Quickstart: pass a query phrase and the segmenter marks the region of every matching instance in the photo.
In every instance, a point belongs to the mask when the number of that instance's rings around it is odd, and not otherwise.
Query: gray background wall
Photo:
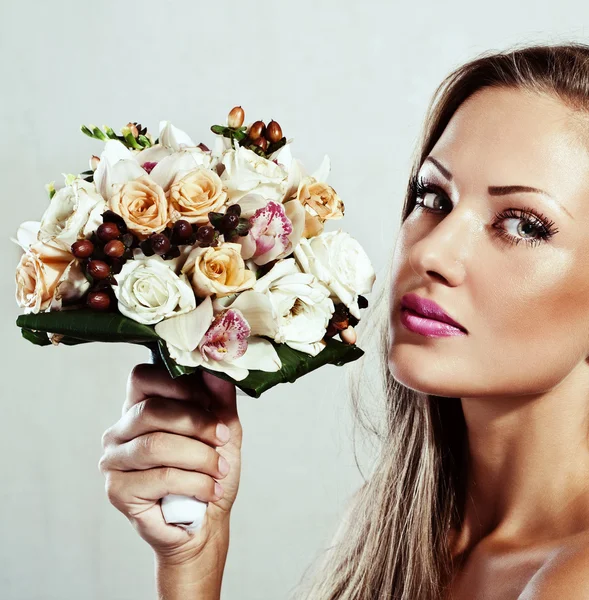
[[[14,301],[14,271],[21,252],[9,239],[22,221],[39,219],[48,202],[43,185],[65,173],[86,170],[89,156],[102,146],[79,132],[80,124],[108,124],[117,130],[131,119],[157,132],[159,120],[167,119],[199,141],[212,141],[209,125],[223,122],[230,107],[242,104],[248,120],[275,118],[294,141],[293,152],[312,172],[327,152],[333,161],[329,180],[346,203],[346,219],[340,224],[365,247],[376,269],[378,287],[394,244],[411,155],[432,91],[449,70],[480,52],[522,42],[588,41],[589,5],[577,1],[476,3],[463,1],[410,3],[366,1],[198,2],[185,0],[4,2],[0,4],[2,98],[0,102],[2,199],[0,282],[2,391],[0,429],[0,597],[6,600],[137,600],[155,597],[151,549],[139,538],[124,516],[108,503],[98,465],[102,432],[119,418],[128,374],[135,363],[148,361],[148,350],[130,345],[90,344],[76,347],[38,348],[23,340],[14,322],[20,311]],[[238,399],[244,428],[243,469],[240,492],[233,512],[232,535],[223,588],[223,600],[272,600],[286,598],[314,557],[330,540],[347,499],[362,481],[354,460],[351,413],[344,376],[348,368],[327,367],[292,384],[275,388],[259,399]],[[368,473],[374,452],[369,445],[359,445],[363,473]]]

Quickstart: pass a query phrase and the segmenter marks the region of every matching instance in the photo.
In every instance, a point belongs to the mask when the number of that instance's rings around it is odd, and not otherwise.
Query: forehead
[[[586,143],[582,141],[589,124],[584,124],[581,118],[562,102],[555,98],[523,90],[486,88],[469,97],[456,111],[430,154],[441,161],[453,174],[457,186],[480,185],[528,185],[537,187],[560,199],[578,194],[581,188],[589,192],[589,134]],[[426,168],[435,168],[430,164]]]

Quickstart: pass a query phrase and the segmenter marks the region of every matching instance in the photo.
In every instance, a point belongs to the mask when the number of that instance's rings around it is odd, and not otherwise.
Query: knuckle
[[[104,473],[106,470],[106,456],[104,455],[102,455],[99,460],[98,463],[97,467],[99,471],[99,472]]]
[[[120,485],[116,477],[111,473],[106,477],[105,486],[105,491],[109,502],[115,506],[119,505],[120,495]]]
[[[148,422],[150,415],[150,408],[151,404],[148,398],[139,402],[133,407],[135,411],[135,418],[140,421],[144,422]]]
[[[163,483],[168,487],[174,480],[175,474],[175,470],[171,467],[162,467],[160,470],[160,478]]]
[[[137,387],[144,378],[148,370],[154,366],[147,363],[139,363],[134,366],[131,370],[129,374],[128,381],[129,385],[133,388]]]
[[[167,401],[166,400],[158,397],[150,397],[141,401],[135,405],[136,414],[136,418],[148,424],[157,423],[158,418],[162,413],[162,409],[165,415],[165,405],[162,403]]]
[[[159,431],[155,431],[141,436],[141,448],[144,455],[155,455],[160,452],[163,446],[163,440],[164,436],[163,432]]]
[[[103,433],[101,439],[101,444],[103,449],[104,449],[108,446],[111,441],[112,437],[112,428],[107,428]]]

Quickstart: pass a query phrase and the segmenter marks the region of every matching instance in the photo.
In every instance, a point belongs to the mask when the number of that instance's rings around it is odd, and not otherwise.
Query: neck
[[[465,514],[458,546],[470,547],[486,537],[523,544],[570,536],[589,528],[589,368],[583,363],[555,388],[538,395],[465,398],[461,399],[467,430],[468,459]]]

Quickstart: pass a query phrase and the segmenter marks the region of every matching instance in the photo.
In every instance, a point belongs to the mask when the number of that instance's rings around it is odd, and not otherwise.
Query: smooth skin
[[[154,550],[157,568],[158,598],[168,600],[185,597],[218,598],[229,541],[229,517],[240,485],[242,429],[237,411],[235,386],[204,371],[172,379],[162,365],[139,364],[130,373],[121,419],[104,432],[102,440],[104,451],[98,465],[106,480],[106,492],[111,503],[128,518],[139,534]],[[191,534],[181,527],[165,523],[158,500],[170,493],[192,496],[209,503],[202,526]],[[217,438],[216,427],[223,422],[229,429],[230,439]],[[215,483],[222,487],[222,496],[216,496]],[[224,473],[219,466],[225,460],[229,471]]]
[[[425,194],[423,201],[437,212],[414,209],[402,226],[395,248],[390,323],[392,338],[388,361],[395,377],[406,386],[425,393],[461,398],[468,434],[467,503],[463,529],[451,532],[450,544],[458,565],[452,588],[453,600],[580,600],[589,598],[589,163],[587,125],[559,100],[518,89],[482,89],[461,105],[430,153],[452,176],[451,182],[432,161],[424,161],[419,175],[442,190]],[[401,296],[410,291],[436,301],[469,332],[464,336],[430,338],[410,331],[399,320]],[[523,240],[538,237],[538,228],[527,226],[521,215],[526,207],[534,208],[553,222],[554,235],[534,246]],[[490,194],[488,186],[526,185],[546,191],[553,199],[538,193]],[[521,242],[514,244],[497,235],[497,227]],[[496,214],[512,207],[517,217],[497,218]]]

